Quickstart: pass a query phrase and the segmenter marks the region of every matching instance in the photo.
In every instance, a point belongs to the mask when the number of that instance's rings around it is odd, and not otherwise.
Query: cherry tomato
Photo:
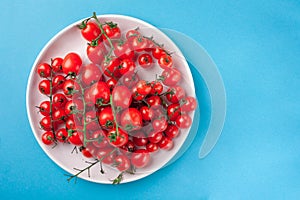
[[[98,82],[92,85],[90,89],[85,92],[85,98],[87,102],[92,102],[92,103],[97,105],[98,106],[102,106],[100,105],[105,104],[109,102],[110,98],[110,90],[106,83],[101,81]]]
[[[38,73],[40,77],[45,78],[50,77],[51,75],[51,66],[49,64],[45,63],[42,63],[38,65],[37,68],[37,73]]]
[[[120,171],[123,172],[121,171],[125,171],[129,169],[130,167],[130,161],[127,156],[121,154],[121,155],[116,156],[115,159],[116,168]]]
[[[131,47],[131,49],[136,51],[139,52],[145,50],[146,46],[147,48],[148,42],[147,44],[147,39],[146,39],[141,36],[137,36],[139,37],[134,37],[132,38],[130,43]]]
[[[90,64],[81,68],[80,72],[81,74],[81,78],[84,85],[88,86],[94,84],[96,82],[100,81],[102,77],[102,74],[99,68],[96,64]]]
[[[197,102],[195,98],[191,96],[189,96],[187,97],[183,99],[182,98],[181,108],[183,112],[188,112],[193,111],[195,110],[197,106]]]
[[[89,146],[91,145],[88,146],[90,147],[86,147],[86,148],[82,146],[80,149],[81,152],[84,157],[88,158],[92,158],[93,157],[93,153],[91,153],[95,150]]]
[[[50,145],[54,143],[54,134],[50,131],[46,131],[48,132],[44,132],[42,135],[42,142],[47,145]]]
[[[162,55],[166,55],[166,51],[160,47],[157,46],[157,47],[152,48],[152,54],[154,58],[159,59]]]
[[[140,79],[137,73],[135,72],[131,72],[133,73],[127,73],[122,76],[123,83],[126,87],[131,88],[137,84],[137,83]]]
[[[103,29],[105,34],[102,35],[103,40],[106,41],[108,36],[111,40],[114,39],[119,39],[121,36],[121,31],[117,24],[112,22],[108,22],[102,27]]]
[[[117,85],[118,81],[114,78],[111,78],[107,80],[106,83],[108,86],[111,92],[112,90],[113,92],[114,87]]]
[[[139,54],[138,61],[139,65],[144,68],[148,68],[152,67],[154,63],[152,58],[150,54],[145,53],[140,55]]]
[[[151,84],[147,82],[144,80],[140,80],[136,85],[137,92],[142,95],[147,95],[151,92],[152,88],[151,89]]]
[[[51,87],[50,84],[51,84],[49,80],[42,80],[39,84],[38,89],[39,87],[39,91],[43,94],[48,95],[50,94]]]
[[[135,108],[129,108],[125,110],[124,110],[121,115],[121,121],[120,123],[123,128],[128,131],[137,130],[141,128],[142,126],[142,116],[140,112]]]
[[[159,148],[157,144],[155,143],[150,143],[146,144],[146,150],[149,152],[154,152],[158,151],[158,147]]]
[[[162,149],[166,150],[170,150],[174,145],[173,141],[169,138],[167,137],[163,137],[159,143],[158,142],[158,146]]]
[[[127,40],[128,39],[129,39],[133,37],[139,37],[140,35],[139,31],[135,29],[133,29],[128,31],[127,31],[125,36]]]
[[[82,112],[83,108],[83,102],[81,100],[77,99],[73,99],[69,101],[65,104],[65,113],[68,115],[76,114],[75,115],[81,112]]]
[[[120,148],[122,148],[122,149],[128,152],[134,152],[136,148],[134,143],[132,142],[134,141],[128,140],[128,142]]]
[[[172,57],[169,55],[165,54],[163,55],[158,59],[158,63],[161,68],[163,69],[167,69],[172,67],[173,63]]]
[[[148,142],[148,138],[142,133],[144,132],[137,132],[133,137],[133,143],[137,146],[143,146],[147,144]]]
[[[65,95],[70,98],[75,94],[77,94],[81,92],[81,89],[79,84],[73,80],[71,79],[67,80],[66,80],[63,86],[63,88],[62,88]]]
[[[106,148],[99,148],[96,154],[96,156],[102,163],[107,164],[113,164],[115,158],[117,153],[113,152],[113,148],[108,147]]]
[[[65,81],[65,77],[61,75],[57,75],[53,77],[52,83],[52,87],[56,90],[62,89]]]
[[[52,68],[55,73],[59,73],[62,72],[62,67],[63,59],[61,57],[57,57],[53,59],[51,63]]]
[[[133,59],[135,56],[135,54],[133,50],[132,51],[128,43],[129,42],[122,41],[124,40],[120,40],[118,41],[113,44],[114,46],[114,52],[115,56],[119,58],[120,59]]]
[[[107,50],[104,45],[103,43],[100,43],[96,46],[94,46],[88,45],[86,51],[88,58],[91,62],[96,64],[100,64],[102,63],[104,59],[106,54],[107,54]]]
[[[119,66],[120,66],[120,62],[119,58],[115,57],[109,57],[107,58],[103,61],[101,67],[102,65],[102,69],[105,75],[109,77],[112,77],[116,78],[116,72]]]
[[[68,133],[66,129],[64,128],[60,128],[62,129],[58,129],[55,134],[56,135],[56,139],[60,142],[64,142],[68,136]]]
[[[177,85],[172,87],[167,90],[166,98],[172,103],[178,103],[179,101],[180,100],[184,98],[185,96],[185,92],[183,88]]]
[[[123,75],[129,72],[133,72],[135,70],[135,66],[136,67],[134,62],[130,59],[125,59],[121,60],[119,67],[119,72]]]
[[[161,118],[154,119],[152,122],[152,124],[154,132],[161,132],[165,130],[167,128],[168,124],[168,123],[165,117],[161,117]]]
[[[50,116],[46,116],[42,118],[40,122],[39,122],[42,129],[48,131],[50,131],[52,127],[51,120]]]
[[[167,128],[164,132],[166,135],[167,136],[170,138],[174,138],[178,136],[180,131],[179,132],[179,128],[175,125],[169,124]]]
[[[76,146],[81,146],[83,145],[82,140],[83,136],[82,133],[72,130],[74,131],[69,131],[68,134],[68,141],[72,144]]]
[[[60,109],[62,108],[55,110],[53,113],[53,120],[58,123],[60,123],[64,122],[68,118],[64,110],[65,109]]]
[[[160,107],[162,103],[161,98],[158,96],[150,96],[150,97],[146,99],[146,101],[150,107],[155,108]]]
[[[163,84],[162,86],[161,82],[157,81],[152,81],[151,84],[151,88],[152,88],[150,92],[151,95],[158,95],[162,93],[163,89]]]
[[[148,140],[152,143],[157,143],[161,141],[159,140],[161,140],[163,136],[162,132],[159,132],[153,131],[149,133],[148,136]]]
[[[132,89],[132,98],[137,101],[139,101],[143,100],[146,96],[141,94],[137,92],[137,87],[134,86]]]
[[[142,116],[142,119],[146,121],[149,121],[153,118],[154,114],[153,110],[146,106],[142,106],[139,110]]]
[[[128,108],[132,101],[131,93],[129,89],[126,87],[121,85],[117,85],[112,92],[112,96],[113,104],[115,107]]]
[[[63,60],[62,65],[63,72],[68,75],[68,74],[77,75],[78,72],[82,64],[82,62],[81,58],[77,53],[71,52],[66,55]]]
[[[131,160],[132,165],[136,167],[137,168],[141,168],[146,167],[150,160],[150,155],[148,151],[144,149],[139,149],[137,150],[136,151],[132,153]]]
[[[91,140],[92,139],[96,140],[92,142],[93,145],[98,148],[103,148],[108,147],[109,143],[105,136],[105,134],[106,134],[108,133],[104,130],[96,130],[98,131],[94,131],[91,136]]]
[[[52,98],[52,104],[53,108],[57,108],[56,109],[60,108],[64,108],[65,104],[66,104],[67,100],[66,96],[60,93],[56,93],[58,94],[54,94]]]
[[[151,38],[146,38],[147,40],[147,45],[145,49],[144,50],[148,52],[152,52],[153,48],[154,50],[155,45]]]
[[[66,129],[69,130],[76,130],[76,125],[74,120],[73,117],[69,117],[66,121]]]
[[[116,128],[113,128],[112,130],[107,133],[107,137],[111,145],[118,147],[120,147],[124,145],[128,142],[128,134],[120,128],[119,127],[117,132]]]
[[[82,21],[84,22],[78,27],[81,29],[81,33],[84,38],[88,41],[90,41],[94,40],[100,35],[101,31],[99,27],[96,23],[89,21],[86,23],[86,21]]]
[[[189,128],[191,126],[192,122],[192,121],[191,117],[187,114],[181,114],[176,120],[176,125],[180,128],[184,128],[182,129]]]
[[[169,68],[171,69],[165,69],[162,73],[161,77],[163,80],[163,84],[167,85],[168,86],[173,86],[177,84],[181,79],[181,74],[178,70],[174,68]]]
[[[50,114],[50,101],[45,101],[41,102],[38,108],[40,113],[44,116],[49,116]]]
[[[167,115],[169,119],[169,120],[174,121],[178,118],[177,117],[181,114],[181,109],[179,104],[177,103],[173,103],[175,104],[170,104],[167,108]]]
[[[115,125],[114,115],[111,107],[105,107],[99,114],[98,116],[98,120],[101,127],[105,129],[112,129]]]

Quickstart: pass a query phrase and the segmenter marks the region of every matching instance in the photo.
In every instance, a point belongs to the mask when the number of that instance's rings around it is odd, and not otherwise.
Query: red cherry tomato
[[[123,75],[129,72],[133,72],[135,70],[135,66],[136,67],[134,62],[130,59],[125,59],[121,60],[120,64],[118,70],[119,68],[119,72]]]
[[[58,129],[55,134],[56,135],[56,139],[60,142],[65,142],[66,138],[67,140],[68,134],[68,133],[66,129],[64,128],[60,128],[62,129]]]
[[[63,60],[62,65],[63,72],[68,75],[68,74],[77,75],[80,68],[82,64],[82,62],[81,58],[77,53],[71,52],[66,55]]]
[[[117,147],[120,147],[124,145],[128,142],[128,134],[120,128],[119,127],[117,131],[115,127],[114,129],[113,129],[107,133],[107,137],[110,144]]]
[[[137,132],[133,137],[133,143],[137,146],[143,146],[147,144],[148,142],[148,138],[142,133],[144,132]]]
[[[189,96],[183,99],[182,100],[181,104],[181,108],[183,112],[190,112],[195,110],[197,106],[197,102],[195,98],[191,96]]]
[[[131,72],[133,73],[127,73],[122,76],[122,80],[124,85],[129,88],[131,88],[136,85],[139,80],[140,80],[138,74],[135,72]]]
[[[132,39],[130,39],[130,41],[131,49],[138,52],[143,51],[144,51],[148,44],[147,41],[147,39],[143,38],[145,37],[139,36],[137,37],[132,37]]]
[[[107,50],[104,45],[103,43],[100,43],[96,46],[94,46],[88,45],[86,51],[88,57],[91,62],[96,64],[100,64],[102,63],[104,59],[106,54],[107,54]]]
[[[48,132],[44,132],[42,135],[42,142],[47,145],[50,145],[54,143],[54,134],[50,131],[46,131]]]
[[[173,149],[172,148],[174,145],[173,141],[169,138],[167,137],[163,137],[159,143],[158,142],[158,146],[162,149],[167,150]]]
[[[96,156],[102,163],[107,164],[113,164],[114,160],[116,156],[116,154],[114,150],[113,152],[113,148],[108,147],[106,148],[99,148],[96,154]]]
[[[191,117],[187,114],[181,114],[176,120],[176,125],[180,128],[184,128],[182,129],[189,128],[191,126],[192,122],[192,121]]]
[[[66,121],[66,129],[69,130],[76,130],[76,125],[74,120],[73,117],[69,117]]]
[[[171,56],[166,54],[162,55],[158,60],[158,62],[159,66],[163,69],[167,69],[172,67],[173,65],[173,61]]]
[[[128,141],[125,145],[124,144],[121,148],[127,152],[134,152],[136,148],[134,143],[132,142],[134,141],[128,140]]]
[[[56,109],[60,108],[64,108],[67,102],[67,99],[65,95],[60,93],[56,93],[58,94],[54,94],[52,98],[52,104],[53,108],[57,108]]]
[[[86,126],[86,130],[93,131],[94,131],[100,128],[99,124],[95,121],[97,120],[96,111],[92,110],[90,111],[88,111],[85,116],[85,120],[87,124]],[[82,125],[84,122],[84,117],[82,120]]]
[[[45,101],[41,102],[38,108],[40,113],[44,116],[49,116],[50,114],[50,101]]]
[[[161,141],[159,140],[161,140],[163,136],[162,132],[158,132],[154,131],[152,133],[151,131],[149,135],[148,133],[148,138],[151,143],[157,143]]]
[[[40,77],[45,78],[47,78],[51,76],[51,68],[49,64],[45,63],[42,63],[38,65],[37,68],[37,73],[38,73]]]
[[[53,59],[51,63],[52,68],[55,73],[59,73],[62,72],[62,67],[63,59],[61,57],[57,57]]]
[[[140,55],[139,54],[138,61],[139,65],[144,68],[148,68],[152,67],[154,63],[152,58],[150,54],[145,53]]]
[[[96,64],[90,64],[81,68],[80,72],[82,81],[84,85],[88,86],[94,84],[96,82],[100,81],[102,77],[102,74],[99,68]]]
[[[167,108],[167,115],[169,119],[169,120],[174,121],[178,118],[177,117],[181,114],[181,109],[179,104],[177,103],[173,103],[175,104],[170,104]]]
[[[103,40],[106,41],[108,36],[111,40],[114,39],[119,39],[121,36],[121,31],[117,24],[112,22],[108,22],[102,27],[103,29],[105,34],[102,35]]]
[[[151,89],[152,87],[150,94],[153,95],[158,95],[162,93],[163,89],[163,84],[162,86],[161,82],[157,81],[152,81],[151,84]]]
[[[83,137],[82,133],[81,133],[77,131],[72,131],[68,132],[68,141],[72,144],[76,146],[81,146],[83,145],[82,140]]]
[[[164,84],[168,86],[173,86],[177,84],[178,84],[181,79],[181,74],[179,70],[178,72],[178,70],[174,68],[169,68],[171,69],[165,69],[162,73],[161,77],[163,81],[162,80],[163,84]]]
[[[146,149],[147,151],[152,153],[153,152],[159,151],[158,150],[159,148],[157,144],[153,143],[149,143],[147,144],[146,145]]]
[[[77,99],[73,99],[69,101],[65,104],[65,113],[68,115],[70,115],[74,114],[75,115],[83,111],[83,102],[81,100]]]
[[[114,115],[111,107],[105,107],[101,112],[100,110],[98,117],[98,121],[101,127],[105,129],[112,129],[115,125]]]
[[[153,110],[146,106],[142,106],[139,110],[142,116],[142,119],[146,121],[149,121],[153,118],[154,114]]]
[[[42,118],[39,123],[42,129],[46,131],[50,131],[52,129],[52,125],[50,116],[46,116]]]
[[[119,58],[120,59],[133,59],[135,56],[135,54],[133,50],[132,51],[128,43],[129,42],[122,41],[124,40],[120,40],[116,42],[114,42],[114,52],[115,56]]]
[[[147,82],[144,80],[140,80],[136,85],[137,92],[142,95],[146,95],[145,96],[149,94],[151,92],[152,88],[151,89],[151,84]]]
[[[116,156],[115,159],[116,168],[120,171],[123,172],[121,171],[125,171],[129,169],[130,167],[130,161],[127,156],[121,154],[121,155]]]
[[[146,101],[151,108],[156,108],[161,106],[162,102],[160,97],[158,96],[150,96],[150,97],[146,99]]]
[[[132,95],[130,91],[127,87],[121,85],[117,85],[112,92],[112,96],[113,104],[115,107],[128,108],[132,101],[132,99],[131,95]]]
[[[135,108],[128,108],[122,112],[121,117],[120,123],[123,128],[128,131],[137,130],[141,128],[142,126],[142,116],[140,112]]]
[[[177,85],[172,87],[167,90],[166,98],[172,103],[177,103],[182,99],[185,97],[185,92],[183,88]]]
[[[107,80],[106,83],[108,86],[111,92],[112,90],[113,92],[114,87],[117,85],[118,81],[114,78],[111,78]]]
[[[92,103],[97,105],[98,106],[102,106],[100,105],[105,104],[109,102],[110,98],[110,90],[106,83],[101,81],[99,81],[91,86],[90,89],[85,92],[85,98],[87,102],[92,102]]]
[[[50,94],[51,87],[50,84],[51,84],[49,80],[42,80],[39,84],[38,89],[39,87],[39,91],[43,94],[48,95]]]
[[[104,130],[96,130],[98,131],[94,131],[91,136],[91,140],[92,139],[96,140],[92,142],[93,145],[98,148],[104,148],[109,146],[109,143],[105,136],[108,133]]]
[[[153,48],[152,49],[152,54],[154,58],[159,59],[162,55],[166,55],[166,51],[160,47],[155,47]]]
[[[160,118],[154,119],[152,122],[152,124],[154,132],[160,132],[164,131],[167,127],[168,126],[168,122],[167,122],[166,118],[162,117]]]
[[[178,136],[180,132],[179,128],[175,125],[171,125],[171,123],[164,132],[166,135],[167,136],[170,138],[174,138],[178,137]]]
[[[67,120],[68,117],[65,112],[64,109],[60,108],[56,110],[53,112],[53,120],[57,123],[61,123]]]
[[[139,37],[140,35],[139,31],[135,29],[133,29],[128,31],[127,31],[125,36],[127,40],[128,39],[129,39],[133,37]]]
[[[57,90],[62,89],[65,81],[65,77],[61,75],[57,75],[53,77],[52,84],[53,89]]]
[[[92,158],[93,156],[92,152],[94,151],[93,147],[90,147],[90,144],[89,146],[85,148],[85,147],[80,148],[80,150],[83,156],[87,158]]]
[[[78,27],[81,29],[81,33],[84,38],[88,41],[90,41],[94,40],[100,35],[101,31],[99,27],[96,23],[90,21],[89,20],[86,24],[84,20],[83,23]]]
[[[132,153],[131,160],[132,165],[136,167],[137,168],[142,168],[146,166],[147,166],[150,161],[150,155],[148,151],[144,149],[140,149],[136,150],[136,151]]]
[[[107,58],[103,61],[101,66],[103,71],[106,76],[111,77],[117,78],[116,74],[117,70],[120,65],[120,61],[119,58],[115,57],[109,57]]]

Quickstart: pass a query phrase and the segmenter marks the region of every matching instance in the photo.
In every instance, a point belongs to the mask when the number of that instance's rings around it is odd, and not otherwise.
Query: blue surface
[[[300,2],[296,0],[277,1],[273,0],[237,1],[183,1],[178,0],[168,1],[125,0],[121,1],[89,1],[71,0],[42,1],[30,0],[16,1],[0,0],[1,29],[0,46],[1,53],[0,82],[1,91],[0,106],[1,121],[0,148],[0,199],[35,198],[46,196],[50,199],[54,197],[68,199],[104,198],[135,199],[179,199],[183,197],[202,199],[300,199],[300,193],[300,73]],[[80,180],[75,184],[66,182],[65,172],[53,163],[43,152],[33,136],[27,119],[25,103],[25,90],[30,69],[39,52],[49,39],[64,27],[80,19],[91,15],[93,11],[102,14],[112,13],[128,15],[142,19],[158,27],[174,29],[189,35],[205,47],[216,63],[222,75],[227,93],[227,117],[223,133],[217,145],[209,156],[202,160],[198,160],[198,152],[201,142],[201,137],[197,137],[189,150],[175,163],[142,180],[118,186],[102,185]]]

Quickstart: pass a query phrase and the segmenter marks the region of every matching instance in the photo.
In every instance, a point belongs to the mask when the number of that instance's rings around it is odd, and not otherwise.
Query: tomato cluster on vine
[[[75,52],[70,52],[62,57],[53,58],[49,63],[44,62],[37,66],[37,73],[42,78],[38,86],[39,92],[49,98],[37,106],[42,117],[39,123],[44,132],[41,136],[42,142],[47,145],[62,143],[69,143],[79,147],[85,157],[98,159],[102,163],[113,166],[122,172],[134,168],[142,168],[148,165],[151,158],[151,154],[160,150],[170,150],[174,145],[174,139],[180,134],[180,130],[189,128],[193,122],[189,114],[197,108],[196,98],[187,95],[185,89],[180,85],[181,73],[174,64],[172,55],[165,49],[151,38],[143,35],[138,28],[127,31],[123,33],[118,24],[111,22],[101,23],[96,17],[86,19],[78,26],[82,36],[88,43],[86,47],[86,55],[90,62],[84,63],[81,55]],[[139,75],[143,73],[143,69],[150,69],[154,67],[161,67],[161,75],[154,75],[152,81],[141,79]]]

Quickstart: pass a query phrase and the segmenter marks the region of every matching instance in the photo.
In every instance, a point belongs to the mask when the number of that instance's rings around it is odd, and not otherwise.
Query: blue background
[[[0,199],[21,198],[38,198],[46,195],[48,198],[81,199],[85,198],[156,199],[179,199],[185,197],[201,199],[300,199],[300,193],[300,10],[300,0],[287,0],[283,1],[259,0],[224,1],[214,0],[207,1],[161,0],[151,1],[145,0],[99,1],[63,0],[48,1],[24,0],[16,1],[0,0],[1,33],[0,42],[1,57],[0,78],[1,95],[0,102],[0,195]],[[80,19],[90,16],[94,10],[99,14],[124,14],[142,19],[158,27],[174,29],[188,35],[204,46],[216,63],[223,78],[227,93],[227,118],[222,135],[217,145],[209,156],[202,160],[197,159],[202,137],[197,137],[189,150],[175,163],[142,180],[117,186],[102,185],[80,180],[75,184],[67,182],[63,171],[46,156],[34,138],[26,115],[25,92],[28,76],[35,58],[49,39],[66,26]]]

